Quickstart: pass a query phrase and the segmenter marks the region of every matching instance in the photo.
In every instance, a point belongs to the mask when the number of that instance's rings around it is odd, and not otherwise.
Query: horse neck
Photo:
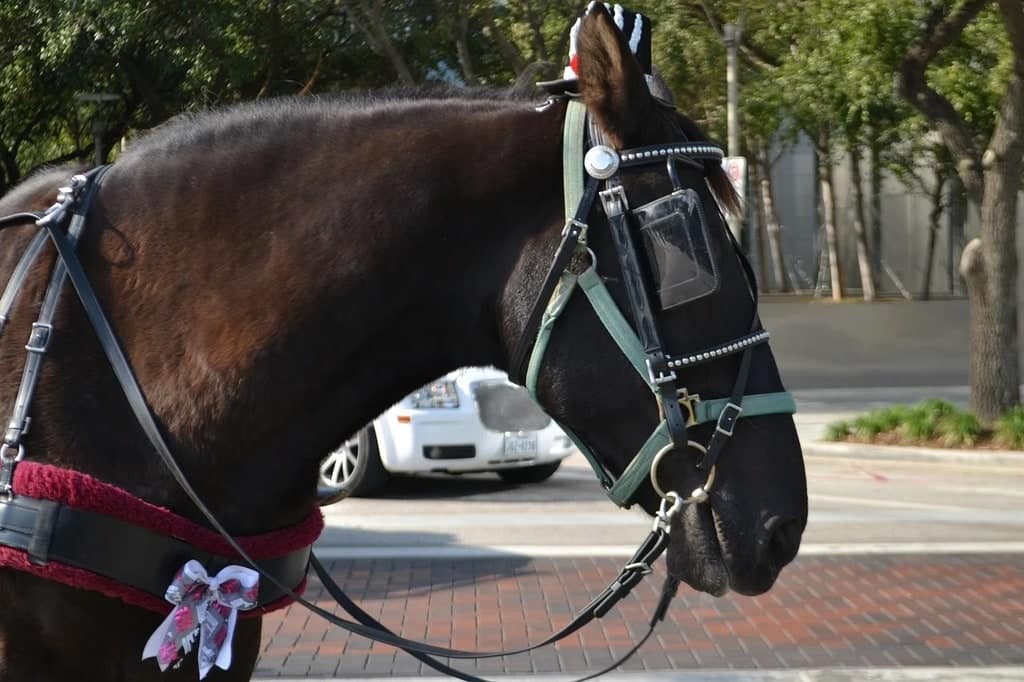
[[[457,366],[502,362],[496,302],[527,238],[559,223],[560,111],[499,106],[424,106],[370,120],[338,120],[331,143],[304,150],[298,140],[253,141],[252,158],[239,164],[236,151],[212,148],[184,149],[169,161],[127,157],[108,177],[83,247],[83,258],[150,403],[186,473],[228,527],[239,533],[259,532],[304,516],[314,493],[317,463],[331,448],[411,390]],[[79,310],[66,299],[59,326],[68,343],[55,352],[40,386],[32,457],[88,472],[187,515],[194,513],[137,428]]]

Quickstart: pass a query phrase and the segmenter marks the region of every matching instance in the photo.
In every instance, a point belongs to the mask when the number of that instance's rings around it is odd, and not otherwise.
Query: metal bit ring
[[[656,454],[652,462],[650,473],[650,479],[655,492],[663,499],[667,498],[672,491],[667,492],[659,485],[657,476],[658,466],[665,455],[675,449],[674,444],[668,444]],[[714,482],[716,473],[715,466],[712,466],[705,483],[693,491],[690,496],[681,500],[685,504],[696,504],[706,501]],[[701,444],[691,440],[687,442],[687,447],[695,449],[703,455],[707,454],[707,449]]]

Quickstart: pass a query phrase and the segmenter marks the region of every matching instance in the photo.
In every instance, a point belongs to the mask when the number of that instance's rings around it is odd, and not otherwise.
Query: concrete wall
[[[967,303],[963,300],[834,304],[820,301],[787,300],[763,301],[760,308],[764,326],[772,332],[771,346],[787,388],[803,388],[909,386],[960,386],[968,384]]]

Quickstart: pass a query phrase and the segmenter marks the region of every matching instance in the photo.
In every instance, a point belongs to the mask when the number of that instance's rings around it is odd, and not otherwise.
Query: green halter
[[[581,289],[608,333],[657,399],[660,394],[647,366],[647,356],[637,335],[617,306],[593,265],[580,275],[564,270],[552,294],[542,317],[527,368],[525,385],[535,399],[538,377],[545,352],[555,325],[577,287]],[[646,478],[653,478],[652,468],[658,455],[668,451],[673,443],[664,417],[657,427],[618,479],[603,465],[589,448],[569,429],[562,427],[586,458],[612,501],[623,508],[631,505],[638,490]],[[573,224],[573,219],[583,195],[583,144],[586,110],[581,101],[569,100],[563,132],[564,197],[567,227]],[[741,407],[732,405],[743,416],[796,413],[796,405],[790,392],[744,395]],[[692,396],[687,402],[690,415],[689,426],[719,421],[730,402],[729,398],[701,401]],[[712,473],[702,490],[705,498],[713,477]],[[582,235],[576,248],[585,251],[586,243]],[[690,500],[698,502],[703,501],[698,494]]]

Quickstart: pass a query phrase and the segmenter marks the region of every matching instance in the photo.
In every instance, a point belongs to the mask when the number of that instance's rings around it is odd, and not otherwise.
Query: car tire
[[[498,470],[498,475],[506,482],[514,484],[524,484],[539,483],[544,481],[551,477],[560,467],[561,460],[552,463],[535,465],[526,467]]]
[[[368,426],[346,441],[321,462],[318,486],[318,494],[321,505],[332,503],[348,497],[360,497],[371,496],[380,491],[390,478],[381,460],[374,427]]]

